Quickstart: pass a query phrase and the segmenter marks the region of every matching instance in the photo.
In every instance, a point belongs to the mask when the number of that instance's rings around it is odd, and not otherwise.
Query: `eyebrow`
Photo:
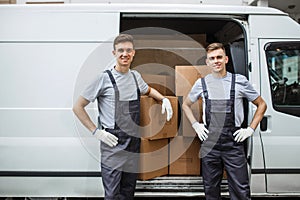
[[[221,59],[225,56],[221,55],[217,55],[219,56],[212,56],[207,58],[210,60],[214,60],[215,58],[220,59]]]
[[[116,51],[121,52],[127,51],[125,52],[129,53],[133,51],[133,48],[119,48],[117,49],[116,50]]]

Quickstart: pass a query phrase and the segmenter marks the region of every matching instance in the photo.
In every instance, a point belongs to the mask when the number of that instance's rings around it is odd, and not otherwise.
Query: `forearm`
[[[267,108],[265,101],[260,97],[259,97],[254,101],[253,102],[257,107],[256,111],[255,112],[252,120],[250,124],[250,127],[254,130],[255,130],[262,119]]]
[[[74,114],[75,114],[80,121],[89,131],[93,132],[96,128],[96,126],[90,118],[88,114],[85,109],[85,106],[89,103],[85,101],[83,104],[83,100],[84,101],[82,97],[81,96],[74,106],[73,109]]]
[[[197,121],[192,111],[191,106],[193,104],[188,97],[187,97],[184,102],[182,106],[182,108],[186,116],[190,122],[192,124]]]
[[[157,101],[161,101],[164,97],[165,98],[163,95],[156,90],[152,88],[148,88],[150,89],[149,95],[148,93],[148,96],[153,98],[157,100]]]

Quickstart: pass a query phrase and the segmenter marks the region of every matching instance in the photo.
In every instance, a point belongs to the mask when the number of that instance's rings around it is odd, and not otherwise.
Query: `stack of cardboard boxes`
[[[144,80],[151,87],[156,89],[170,100],[173,110],[173,117],[168,123],[166,120],[166,114],[161,115],[161,102],[158,102],[152,98],[145,96],[141,96],[141,133],[142,135],[139,179],[146,180],[156,177],[166,175],[200,175],[200,161],[199,156],[200,142],[194,131],[182,110],[182,106],[183,101],[187,96],[193,85],[196,80],[210,73],[210,69],[205,65],[198,65],[204,62],[200,60],[205,56],[205,35],[200,34],[192,36],[198,42],[196,45],[194,40],[189,40],[185,37],[176,38],[175,40],[171,40],[162,36],[151,37],[144,36],[139,39],[135,43],[137,50],[133,65],[137,71],[141,73]],[[196,117],[200,122],[202,119],[202,103],[200,99],[198,102],[193,105],[192,109]]]
[[[200,175],[200,160],[199,158],[200,142],[181,108],[182,100],[185,99],[193,84],[197,79],[204,76],[210,72],[209,67],[202,65],[204,66],[175,66],[175,79],[165,76],[142,75],[144,79],[149,85],[157,90],[164,95],[169,94],[169,91],[175,91],[175,96],[167,96],[171,103],[173,110],[173,117],[168,123],[166,120],[166,114],[162,115],[161,112],[161,102],[158,102],[151,97],[143,96],[141,98],[141,127],[142,141],[141,146],[140,173],[139,178],[145,180],[164,175]],[[202,105],[200,100],[195,104],[193,106],[193,111],[198,120],[201,121],[202,114]],[[152,78],[158,77],[157,82]]]
[[[178,102],[176,97],[172,96],[167,96],[171,103],[173,110],[173,116],[170,121],[166,121],[166,112],[163,116],[161,113],[161,102],[159,102],[150,97],[142,96],[141,99],[141,115],[140,119],[141,130],[140,130],[142,137],[141,141],[140,162],[140,170],[139,179],[145,180],[164,175],[168,175],[168,160],[169,152],[168,143],[169,143],[168,139],[177,136],[178,118]]]
[[[200,175],[200,160],[199,156],[200,146],[200,141],[197,136],[196,133],[192,127],[190,122],[185,115],[182,110],[182,103],[188,95],[193,85],[198,79],[203,77],[211,72],[210,68],[205,65],[199,66],[175,66],[175,92],[177,97],[181,99],[180,104],[181,112],[180,118],[179,135],[171,140],[170,141],[170,150],[169,154],[170,158],[169,175]],[[202,121],[202,101],[200,100],[192,105],[192,110],[194,115],[198,121]]]

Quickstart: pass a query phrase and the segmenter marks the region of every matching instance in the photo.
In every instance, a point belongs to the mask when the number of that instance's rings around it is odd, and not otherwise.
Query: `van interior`
[[[218,18],[214,16],[213,18],[208,15],[169,14],[121,13],[120,33],[128,33],[134,35],[135,41],[136,55],[131,67],[143,74],[175,76],[175,66],[188,66],[205,65],[205,47],[210,43],[215,42],[219,42],[223,43],[226,49],[226,53],[229,58],[229,62],[227,66],[227,71],[242,74],[247,77],[248,68],[246,50],[245,32],[240,22],[242,19],[240,15],[238,20],[236,16],[220,17]],[[139,180],[137,186],[137,192],[150,192],[199,191],[203,191],[203,184],[201,176],[201,166],[200,169],[200,175],[183,174],[179,175],[165,175],[147,180]],[[180,124],[182,116],[181,107],[182,99],[179,98],[178,114],[179,114],[178,124]],[[228,190],[226,183],[226,176],[224,176],[221,187],[223,192]],[[245,126],[247,121],[247,113],[248,105],[245,100],[245,118],[243,126]],[[181,96],[176,94],[176,91],[172,91],[175,96]],[[247,149],[245,144],[245,150]]]

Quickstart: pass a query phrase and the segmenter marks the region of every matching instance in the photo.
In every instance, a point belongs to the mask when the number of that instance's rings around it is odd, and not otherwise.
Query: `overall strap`
[[[113,87],[115,91],[115,95],[117,98],[118,94],[118,89],[114,78],[110,70],[106,70],[104,71],[108,74],[111,81],[113,85]],[[98,128],[102,127],[103,129],[102,125],[101,120],[99,115],[98,118]],[[98,102],[100,102],[99,97],[97,97],[98,104],[100,103]],[[99,104],[98,106],[98,111],[100,114],[100,111]]]
[[[231,84],[230,97],[230,101],[232,106],[231,107],[231,117],[233,120],[233,125],[235,128],[235,87],[236,79],[236,75],[232,73]]]
[[[205,100],[204,103],[205,101],[205,108],[204,113],[205,111],[205,116],[206,126],[209,126],[210,124],[211,118],[209,113],[211,109],[210,105],[211,105],[209,98],[208,100],[208,95],[207,86],[205,81],[205,77],[201,78],[202,87],[203,91],[203,95]]]
[[[236,77],[235,74],[232,73],[231,86],[230,95],[230,99],[233,100],[235,99],[235,84],[236,80],[235,82]]]
[[[104,71],[108,74],[111,81],[116,92],[117,91],[118,91],[117,85],[115,80],[110,70],[106,70]]]
[[[133,74],[134,79],[137,89],[137,98],[140,99],[140,91],[137,80],[135,74],[131,71],[132,76]]]
[[[208,93],[206,84],[205,80],[205,76],[204,78],[201,78],[202,87],[203,91],[203,95],[205,99],[208,99]]]
[[[117,116],[117,107],[119,99],[119,91],[115,80],[110,70],[106,70],[104,71],[108,74],[111,81],[112,82],[115,93],[115,116]],[[115,129],[117,128],[117,124],[115,123],[114,127]]]

